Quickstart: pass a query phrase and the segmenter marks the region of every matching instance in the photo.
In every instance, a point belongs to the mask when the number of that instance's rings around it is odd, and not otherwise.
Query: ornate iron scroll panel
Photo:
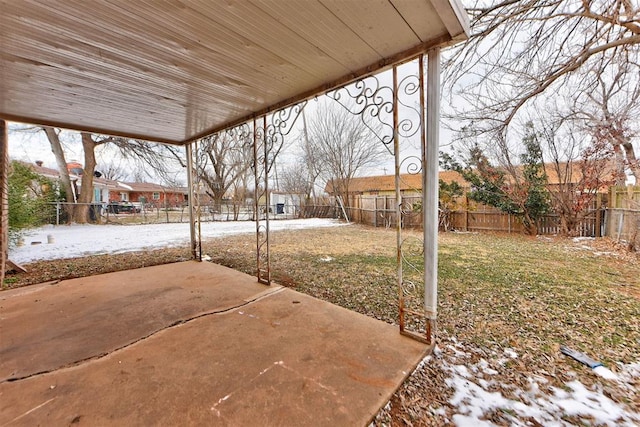
[[[270,217],[274,212],[273,206],[271,206],[270,175],[276,159],[284,144],[285,137],[289,135],[302,111],[306,105],[306,101],[277,111],[253,120],[253,146],[254,160],[253,165],[255,190],[254,197],[256,228],[256,248],[257,278],[260,283],[271,284],[271,276],[269,227]]]
[[[202,261],[201,215],[201,210],[200,195],[202,190],[201,186],[199,169],[201,164],[199,160],[199,145],[196,141],[186,146],[187,168],[187,174],[189,193],[189,208],[190,230],[191,254],[194,260]]]
[[[269,233],[269,181],[268,177],[269,163],[268,147],[266,139],[266,116],[259,119],[254,119],[253,124],[253,143],[254,163],[253,167],[254,173],[254,186],[255,184],[254,196],[256,231],[256,272],[258,282],[268,285],[271,285],[270,256]]]
[[[433,291],[424,285],[433,286],[432,282],[422,282],[426,277],[433,278],[432,261],[427,259],[425,240],[404,231],[406,225],[415,224],[420,216],[437,208],[437,185],[435,196],[435,206],[433,199],[425,200],[427,191],[423,191],[421,201],[409,203],[402,190],[408,188],[402,174],[422,174],[422,188],[426,190],[434,181],[426,181],[426,168],[433,168],[433,163],[425,161],[426,134],[423,59],[422,55],[413,61],[392,67],[391,75],[371,76],[327,94],[353,114],[360,116],[366,125],[377,122],[381,125],[370,129],[376,129],[376,137],[394,157],[396,206],[395,215],[397,258],[396,278],[398,289],[399,324],[401,333],[430,344],[434,342],[434,323],[426,316],[425,304],[428,294],[433,296]],[[433,233],[425,231],[422,237],[428,236],[433,245]],[[386,79],[392,81],[386,85],[380,82]],[[435,170],[437,181],[437,156]],[[422,189],[415,189],[417,194]],[[426,268],[431,269],[427,275]]]

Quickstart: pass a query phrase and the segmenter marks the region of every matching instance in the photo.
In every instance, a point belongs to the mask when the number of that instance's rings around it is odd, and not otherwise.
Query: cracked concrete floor
[[[365,425],[425,354],[427,346],[400,335],[396,327],[285,288],[260,286],[252,276],[210,263],[184,262],[34,286],[0,293],[0,425],[332,425]]]

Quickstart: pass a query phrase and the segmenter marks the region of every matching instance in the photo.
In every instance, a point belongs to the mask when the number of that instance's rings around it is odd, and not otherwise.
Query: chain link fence
[[[169,206],[165,207],[150,204],[132,203],[96,203],[84,204],[88,209],[88,221],[97,224],[134,224],[185,223],[189,222],[189,212],[188,205]],[[200,208],[200,221],[204,222],[227,221],[251,221],[256,219],[255,205],[251,203],[224,203],[204,205]],[[259,218],[264,219],[268,211],[269,220],[279,220],[317,217],[328,218],[335,217],[335,208],[331,206],[303,206],[284,204],[278,204],[267,207],[263,206],[259,208]],[[56,225],[69,223],[70,211],[83,204],[60,202],[49,204],[52,208],[43,213],[45,222]]]

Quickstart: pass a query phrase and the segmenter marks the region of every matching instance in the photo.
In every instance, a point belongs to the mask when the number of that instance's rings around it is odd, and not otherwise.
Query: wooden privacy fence
[[[614,186],[609,188],[609,207],[614,208],[631,209],[640,210],[640,186],[630,186]]]
[[[494,209],[484,209],[480,210],[459,210],[448,212],[440,212],[440,225],[442,229],[453,229],[463,231],[494,231],[512,233],[523,233],[523,225],[518,217]],[[395,196],[386,196],[364,196],[356,197],[351,200],[353,207],[348,208],[347,212],[351,221],[376,227],[396,227],[397,219],[395,207],[396,201]],[[606,210],[593,208],[579,223],[577,233],[582,237],[599,237],[604,235]],[[418,228],[422,227],[421,200],[421,195],[406,195],[402,197],[403,217],[403,227]],[[539,234],[553,235],[562,232],[559,215],[551,214],[544,217],[539,230]]]
[[[606,224],[606,235],[618,241],[622,240],[630,243],[636,245],[640,239],[640,210],[615,208],[610,208],[608,212]]]
[[[512,215],[498,211],[488,210],[486,211],[455,211],[451,213],[451,228],[464,231],[495,231],[511,233],[523,233],[524,227],[520,219]],[[593,209],[588,212],[586,216],[580,220],[577,229],[579,237],[602,237],[604,230],[604,219],[606,214],[606,210],[599,210]],[[560,217],[554,213],[543,217],[540,225],[538,229],[538,234],[545,235],[553,235],[561,233],[561,226]]]

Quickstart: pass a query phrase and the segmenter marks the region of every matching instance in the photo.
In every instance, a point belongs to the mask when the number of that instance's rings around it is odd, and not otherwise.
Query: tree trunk
[[[615,154],[615,165],[616,169],[615,186],[624,186],[626,181],[625,176],[625,159],[622,150],[621,144],[614,142],[612,142],[614,154]]]
[[[68,219],[72,221],[73,205],[76,201],[75,191],[72,185],[69,173],[68,172],[66,159],[61,144],[59,137],[54,128],[50,127],[42,127],[49,141],[53,153],[55,157],[57,166],[59,171],[59,175],[60,183],[64,192],[66,203],[64,208],[67,215]]]
[[[73,221],[80,224],[87,223],[89,216],[89,207],[93,197],[93,181],[96,164],[94,148],[95,150],[95,143],[91,134],[85,133],[81,133],[84,156],[84,164],[81,189],[80,194],[77,201],[78,203],[75,207],[73,215]]]
[[[636,185],[640,185],[640,165],[635,155],[634,149],[632,144],[627,138],[626,141],[621,144],[625,152],[625,156],[628,163],[629,168],[634,176],[636,181]]]

